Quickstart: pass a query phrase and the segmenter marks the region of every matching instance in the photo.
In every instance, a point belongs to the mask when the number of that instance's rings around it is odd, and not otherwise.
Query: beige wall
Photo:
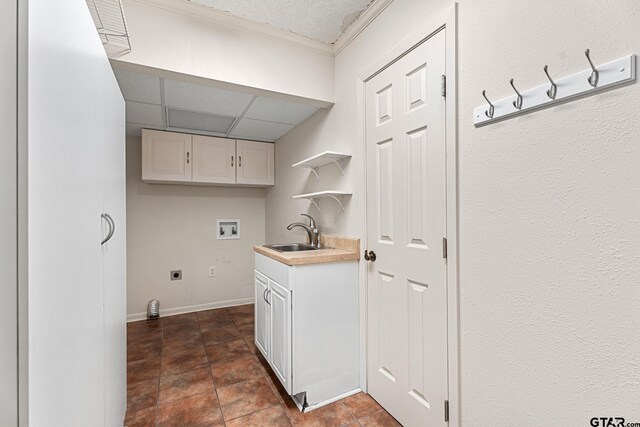
[[[264,189],[145,184],[141,180],[141,139],[137,137],[127,137],[127,217],[128,313],[130,318],[138,318],[144,315],[147,302],[153,298],[159,299],[163,310],[174,312],[190,311],[211,306],[219,306],[250,302],[253,298],[253,245],[263,244],[265,235],[265,200]],[[215,240],[216,219],[240,219],[241,240]],[[169,281],[169,271],[183,269],[183,281]],[[216,278],[209,278],[209,266],[217,266]]]
[[[333,76],[334,59],[332,55],[248,32],[235,26],[220,25],[207,19],[207,8],[192,6],[183,1],[154,0],[159,4],[169,4],[171,10],[138,0],[125,0],[124,6],[132,44],[132,52],[117,59],[118,67],[130,64],[243,86],[249,90],[258,89],[320,101],[333,102]]]
[[[640,85],[633,85],[480,129],[473,128],[472,109],[483,103],[482,88],[497,99],[510,94],[509,78],[514,77],[522,89],[538,85],[546,80],[541,68],[548,63],[554,76],[564,76],[588,67],[583,52],[588,46],[597,64],[640,51],[640,4],[634,0],[603,2],[599,0],[532,1],[520,0],[461,0],[459,10],[459,228],[461,396],[463,426],[519,425],[586,425],[593,416],[624,416],[630,421],[640,420],[640,373],[636,361],[640,359],[638,278],[640,274],[640,230],[637,220],[640,209],[638,162],[640,155]],[[277,187],[266,191],[267,242],[291,240],[284,226],[309,208],[307,202],[290,200],[292,193],[319,188],[347,188],[355,191],[345,214],[338,214],[330,199],[321,203],[320,225],[323,231],[364,237],[363,152],[358,115],[358,76],[399,41],[416,30],[433,12],[450,6],[451,1],[395,0],[354,42],[336,57],[336,105],[329,111],[318,113],[276,142]],[[331,167],[321,169],[321,185],[307,171],[290,169],[293,162],[330,148],[354,154],[344,178]]]
[[[627,87],[477,130],[472,125],[472,109],[482,103],[481,89],[499,97],[510,94],[509,79],[513,76],[522,88],[533,87],[546,81],[542,68],[547,63],[555,76],[564,76],[588,68],[583,49],[590,47],[595,63],[603,63],[631,53],[640,54],[640,4],[635,0],[600,1],[596,0],[532,1],[520,0],[463,0],[460,9],[460,90],[459,131],[461,335],[463,414],[466,425],[572,425],[585,425],[593,416],[625,416],[628,422],[640,420],[640,344],[638,330],[640,323],[640,228],[637,222],[640,207],[638,166],[640,159],[640,84]]]

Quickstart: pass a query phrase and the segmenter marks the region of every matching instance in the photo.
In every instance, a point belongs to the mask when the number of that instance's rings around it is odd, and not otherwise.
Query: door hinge
[[[444,405],[444,414],[445,422],[448,422],[449,420],[449,401],[447,400],[445,400]]]
[[[443,258],[446,259],[447,259],[448,255],[448,251],[447,238],[445,237],[444,236],[442,240],[443,254]]]
[[[441,93],[442,97],[446,98],[446,75],[442,75],[442,80]]]

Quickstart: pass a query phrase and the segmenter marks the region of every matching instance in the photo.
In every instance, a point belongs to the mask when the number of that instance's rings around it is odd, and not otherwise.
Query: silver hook
[[[494,106],[487,97],[486,95],[486,91],[484,90],[483,89],[482,94],[483,96],[489,105],[489,110],[487,111],[485,111],[485,115],[489,118],[493,118],[495,110]]]
[[[597,87],[599,78],[599,72],[594,65],[590,57],[590,49],[586,49],[585,54],[592,70],[592,72],[590,76],[589,76],[587,80],[589,84],[593,87]]]
[[[516,101],[513,102],[514,107],[518,109],[521,109],[523,104],[523,97],[514,86],[514,80],[513,77],[510,81],[510,83],[517,95]]]
[[[557,86],[549,74],[547,65],[544,66],[544,71],[547,77],[551,83],[551,85],[550,89],[546,91],[547,96],[551,99],[553,100],[556,98],[557,90]]]

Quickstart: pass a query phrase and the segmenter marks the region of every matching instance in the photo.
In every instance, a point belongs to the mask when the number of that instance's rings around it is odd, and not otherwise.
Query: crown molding
[[[210,7],[194,4],[181,0],[133,0],[137,2],[157,7],[173,12],[201,19],[207,20],[216,24],[224,26],[301,48],[313,51],[321,54],[334,56],[334,46],[318,41],[262,23],[255,22],[220,11]]]
[[[394,1],[392,0],[374,0],[365,10],[347,29],[336,41],[333,46],[333,54],[337,56],[340,52],[350,44],[368,25]]]

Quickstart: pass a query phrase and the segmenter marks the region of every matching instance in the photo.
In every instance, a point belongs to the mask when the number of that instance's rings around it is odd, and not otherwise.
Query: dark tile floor
[[[128,323],[128,405],[125,426],[131,427],[148,426],[180,426],[189,427],[212,426],[242,427],[295,426],[309,427],[400,426],[397,422],[368,395],[361,393],[305,414],[301,413],[283,389],[254,344],[253,304],[166,317],[158,320]]]

